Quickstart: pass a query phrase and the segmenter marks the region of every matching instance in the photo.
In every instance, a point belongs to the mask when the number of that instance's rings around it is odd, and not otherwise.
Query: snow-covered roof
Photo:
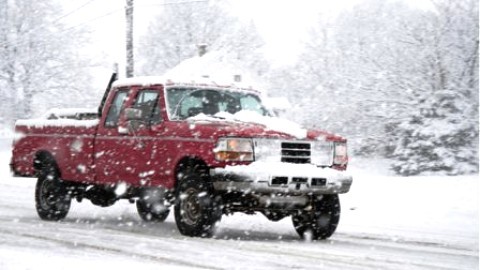
[[[165,84],[167,80],[163,77],[159,76],[139,76],[137,77],[127,78],[123,78],[116,81],[112,84],[112,87],[119,87],[136,85],[143,86],[148,86],[152,85]]]
[[[249,69],[245,67],[243,63],[235,57],[230,54],[219,51],[215,51],[213,52],[209,52],[201,56],[196,56],[185,60],[164,74],[165,78],[175,81],[177,81],[206,80],[214,83],[218,85],[234,85],[240,88],[247,88],[263,89],[262,84],[260,79],[252,73]]]
[[[253,74],[236,58],[221,52],[209,52],[201,56],[196,56],[185,60],[167,72],[162,76],[141,76],[130,78],[123,78],[118,80],[113,83],[113,87],[120,87],[136,85],[138,86],[163,85],[170,86],[174,85],[176,86],[197,87],[229,88],[233,90],[245,90],[259,92],[263,87],[260,79]]]
[[[221,84],[208,78],[193,77],[188,80],[186,78],[182,79],[173,79],[162,76],[141,76],[137,77],[127,78],[116,80],[111,87],[139,86],[163,85],[167,86],[186,87],[205,88],[214,89],[228,89],[234,91],[246,91],[260,93],[260,91],[251,87],[247,87],[244,85],[232,82],[226,83],[228,82],[221,83]]]

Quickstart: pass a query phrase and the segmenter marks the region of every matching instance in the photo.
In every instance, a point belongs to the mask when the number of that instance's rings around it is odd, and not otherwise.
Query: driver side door
[[[157,160],[160,153],[156,141],[159,139],[153,134],[152,127],[155,126],[155,130],[162,130],[163,122],[159,100],[161,89],[155,88],[138,89],[132,88],[129,96],[134,98],[127,101],[123,94],[117,94],[118,98],[114,98],[113,103],[110,110],[120,112],[115,112],[115,125],[108,116],[105,123],[107,128],[99,131],[98,142],[96,150],[96,162],[97,176],[100,182],[107,183],[114,183],[123,182],[135,185],[144,185],[155,178],[158,174]],[[142,117],[131,123],[127,123],[124,114],[126,108],[132,108],[140,110]],[[117,105],[114,101],[125,99],[124,105],[119,101]]]

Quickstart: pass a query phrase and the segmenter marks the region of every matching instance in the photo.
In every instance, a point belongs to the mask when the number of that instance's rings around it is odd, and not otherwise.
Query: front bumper
[[[305,195],[340,194],[348,192],[353,181],[352,177],[343,171],[339,171],[329,168],[320,168],[310,164],[295,164],[276,162],[255,162],[249,165],[229,166],[225,168],[217,168],[209,170],[212,177],[214,188],[219,191],[264,194]]]

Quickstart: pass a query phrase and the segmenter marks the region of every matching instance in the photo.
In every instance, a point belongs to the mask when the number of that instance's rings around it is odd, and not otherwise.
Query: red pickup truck
[[[293,226],[301,237],[308,235],[314,239],[326,239],[334,233],[340,218],[340,204],[338,195],[349,191],[353,179],[345,171],[348,162],[346,139],[321,131],[304,129],[294,123],[274,117],[262,104],[260,92],[231,85],[221,86],[214,83],[176,82],[159,77],[143,77],[115,80],[113,76],[98,112],[82,110],[53,110],[41,119],[17,120],[15,130],[18,135],[14,141],[11,168],[15,176],[38,177],[35,193],[36,210],[40,218],[46,220],[59,220],[66,217],[72,200],[89,199],[93,204],[104,207],[112,205],[120,199],[127,199],[136,204],[139,215],[144,221],[163,222],[173,206],[177,228],[183,235],[207,237],[212,235],[215,225],[224,214],[260,212],[273,222],[292,215]]]

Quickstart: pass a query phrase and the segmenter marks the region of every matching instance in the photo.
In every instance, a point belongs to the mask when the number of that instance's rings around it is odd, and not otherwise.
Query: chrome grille
[[[272,139],[256,138],[254,141],[255,161],[272,162],[284,162],[302,164],[314,164],[318,166],[331,166],[333,161],[333,143],[329,141],[305,141]]]
[[[302,164],[311,163],[311,143],[285,142],[281,142],[281,160],[282,162]]]

